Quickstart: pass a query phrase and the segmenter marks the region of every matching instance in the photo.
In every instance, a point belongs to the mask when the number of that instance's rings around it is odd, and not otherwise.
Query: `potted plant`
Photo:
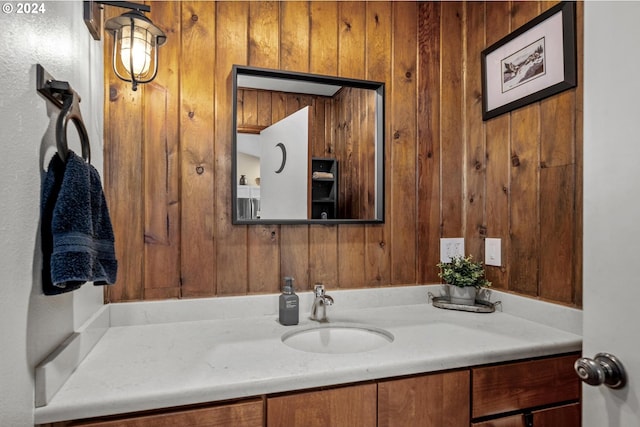
[[[475,262],[470,254],[468,257],[460,256],[452,257],[450,262],[436,264],[440,268],[439,277],[448,285],[450,298],[451,302],[455,304],[474,305],[477,290],[481,288],[490,286],[492,284],[485,277],[484,267],[482,262]]]

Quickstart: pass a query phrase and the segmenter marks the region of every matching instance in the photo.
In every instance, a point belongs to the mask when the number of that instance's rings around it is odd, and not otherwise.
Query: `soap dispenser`
[[[285,277],[284,282],[283,291],[279,298],[279,322],[283,325],[287,326],[292,325],[297,325],[299,322],[299,297],[295,294],[293,284],[294,279],[291,277]]]

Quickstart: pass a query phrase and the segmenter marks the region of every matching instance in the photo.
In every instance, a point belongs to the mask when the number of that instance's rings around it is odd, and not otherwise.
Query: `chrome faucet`
[[[326,310],[326,306],[333,305],[334,301],[332,297],[325,294],[324,286],[321,284],[316,284],[314,287],[315,297],[311,311],[310,318],[312,320],[320,322],[327,322]],[[319,310],[321,310],[321,314],[319,314]]]

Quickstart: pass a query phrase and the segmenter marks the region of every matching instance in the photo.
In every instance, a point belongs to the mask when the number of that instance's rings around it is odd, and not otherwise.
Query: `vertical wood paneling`
[[[365,22],[365,3],[354,1],[340,1],[338,5],[338,43],[339,47],[338,56],[338,75],[353,78],[365,78],[365,39],[366,35]],[[338,225],[338,267],[339,287],[365,287],[364,273],[365,275],[364,227],[351,225]],[[353,192],[353,200],[357,200],[360,196],[357,191],[358,181],[362,178],[346,171],[353,171],[359,169],[359,157],[353,154],[359,152],[357,147],[359,130],[354,128],[359,123],[352,108],[345,108],[346,121],[349,125],[344,128],[346,144],[342,144],[344,150],[339,164],[342,171],[340,178],[340,187],[349,189],[349,193]],[[349,203],[349,199],[342,202]],[[353,204],[349,207],[354,210]],[[355,98],[350,99],[355,102]]]
[[[303,72],[307,72],[309,67],[310,27],[309,15],[310,11],[308,2],[290,1],[292,2],[280,2],[280,9],[281,34],[280,43],[280,68],[285,70]],[[312,285],[309,272],[309,226],[303,225],[282,225],[281,230],[281,263],[280,268],[282,276],[291,276],[296,279],[297,289],[301,290],[312,289]],[[283,112],[287,110],[279,110]]]
[[[480,51],[556,2],[339,2],[335,1],[211,2],[153,2],[153,19],[161,23],[171,40],[160,52],[161,69],[156,81],[132,93],[128,84],[115,79],[106,59],[105,187],[114,224],[120,266],[118,284],[108,289],[106,299],[116,301],[174,297],[185,297],[278,292],[282,275],[295,276],[298,290],[310,289],[316,280],[332,287],[386,286],[438,282],[439,237],[466,236],[467,252],[481,258],[484,236],[502,238],[503,267],[487,267],[495,287],[563,303],[581,305],[582,91],[580,87],[484,122],[480,119]],[[367,79],[386,82],[385,160],[385,225],[349,226],[295,225],[231,226],[231,88],[230,73],[233,63]],[[312,105],[315,119],[336,120],[329,104],[310,97],[254,92],[240,97],[244,122],[264,127],[303,105]],[[361,140],[346,138],[348,149],[338,145],[330,130],[312,126],[311,151],[323,156],[351,155],[340,164],[356,166],[370,155],[359,150]],[[582,6],[578,4],[579,81],[581,77]],[[348,187],[367,194],[360,175],[348,176]],[[354,136],[362,124],[350,112],[349,131]],[[105,43],[105,57],[110,58],[110,44]]]
[[[310,7],[310,59],[309,72],[327,75],[337,75],[338,71],[338,7],[337,2],[311,2]],[[323,283],[327,289],[338,287],[338,227],[329,227],[322,225],[310,225],[309,230],[309,288],[315,283]],[[332,131],[334,125],[325,126],[324,142],[320,144],[318,140],[314,144],[317,150],[314,155],[321,157],[335,157]],[[322,110],[317,102],[315,112],[316,117],[323,116],[326,121],[330,121],[332,116],[330,103],[322,104]]]
[[[280,2],[281,14],[280,62],[280,67],[285,70],[303,72],[307,72],[309,67],[310,59],[309,47],[310,45],[310,21],[309,16],[310,10],[310,6],[309,2],[301,1]]]
[[[276,225],[266,225],[248,227],[248,240],[247,244],[248,256],[248,293],[276,293],[280,288],[280,270],[274,267],[280,265],[280,227]],[[249,7],[249,46],[248,65],[276,69],[279,61],[278,43],[279,39],[279,3],[274,1],[268,2],[250,2]],[[257,125],[266,125],[271,124],[271,99],[267,92],[257,91]]]
[[[502,254],[502,267],[486,266],[486,277],[492,282],[492,286],[498,289],[507,289],[509,281],[508,269],[510,264],[509,258],[510,250],[509,213],[510,178],[511,161],[510,150],[510,134],[511,118],[510,114],[504,114],[485,123],[487,167],[486,186],[486,217],[485,221],[487,228],[486,237],[501,238]],[[485,28],[486,44],[488,47],[510,32],[510,2],[499,2],[486,2],[486,17]]]
[[[570,165],[547,168],[541,170],[540,185],[541,202],[540,207],[540,227],[541,231],[540,240],[541,249],[540,260],[540,281],[539,296],[554,301],[571,303],[573,298],[574,281],[573,277],[575,257],[575,184],[574,179],[575,167]]]
[[[214,203],[216,219],[216,265],[225,267],[216,269],[217,295],[245,294],[248,290],[248,279],[247,226],[232,226],[231,221],[231,160],[232,111],[229,107],[232,99],[231,69],[234,64],[245,64],[248,56],[248,20],[249,2],[216,2],[216,56],[214,101],[215,139],[215,176],[214,180],[215,196]]]
[[[510,248],[510,259],[518,261],[510,264],[510,280],[509,289],[531,295],[537,295],[538,291],[539,267],[539,188],[540,112],[540,103],[535,103],[511,112],[511,156],[512,160],[511,177],[511,192],[518,197],[511,197],[510,214],[510,231],[511,235]],[[512,3],[512,25],[514,29],[519,27],[538,15],[538,2],[524,2]]]
[[[367,2],[366,7],[366,53],[367,63],[366,67],[367,73],[366,78],[374,81],[387,82],[385,89],[386,99],[385,111],[389,111],[390,102],[388,96],[391,88],[389,84],[391,77],[391,35],[392,21],[391,2]],[[390,271],[390,253],[388,244],[390,240],[390,232],[391,228],[388,221],[390,209],[389,199],[385,199],[384,211],[387,222],[382,225],[368,225],[365,229],[365,286],[379,286],[389,284],[391,276]],[[385,123],[384,129],[385,151],[385,158],[390,158],[390,127]],[[387,171],[384,186],[384,190],[388,198],[390,187],[390,179]],[[378,203],[382,202],[379,197]]]
[[[215,32],[216,28],[215,13],[215,3],[194,1],[182,3],[182,12],[180,86],[181,107],[180,118],[181,140],[181,202],[182,207],[181,236],[181,261],[182,295],[187,297],[212,295],[216,293],[215,283],[216,257],[214,239],[216,220],[214,213],[214,155],[213,134],[215,125],[213,110],[215,55]],[[193,55],[199,52],[206,46],[206,54]]]
[[[143,218],[144,212],[142,140],[143,142],[143,111],[144,87],[134,93],[130,84],[117,79],[112,70],[108,68],[109,73],[105,73],[105,83],[108,89],[105,99],[105,127],[104,186],[114,230],[116,256],[118,260],[118,272],[116,285],[105,288],[107,301],[136,300],[144,298],[143,268],[144,238]],[[112,43],[105,43],[105,64],[111,64]],[[120,15],[116,11],[107,10],[105,19]]]
[[[416,281],[416,255],[417,241],[415,233],[416,225],[416,167],[417,91],[417,4],[409,2],[393,2],[393,29],[392,88],[390,95],[391,107],[386,120],[392,130],[390,159],[386,163],[391,175],[391,190],[389,195],[391,210],[388,220],[391,224],[391,274],[391,284],[411,283]]]
[[[540,163],[540,192],[541,196],[540,207],[540,282],[539,295],[544,298],[570,303],[573,297],[575,240],[575,223],[576,219],[574,170],[575,140],[575,124],[576,96],[575,91],[568,91],[542,101],[540,107],[540,121],[546,125],[541,126],[540,137],[541,152]],[[563,117],[567,119],[560,124],[554,117]]]
[[[440,185],[440,162],[441,156],[440,133],[440,101],[441,85],[440,62],[441,4],[437,2],[421,2],[419,6],[419,39],[418,54],[420,75],[418,86],[418,183],[418,223],[417,227],[418,245],[418,283],[431,283],[440,281],[436,265],[439,261],[439,240],[441,236]]]
[[[441,194],[441,201],[442,237],[462,237],[464,228],[463,181],[464,137],[464,125],[461,120],[463,109],[462,103],[463,87],[462,77],[463,39],[463,28],[462,23],[464,2],[443,2],[441,14],[441,68],[443,85],[441,87],[441,132],[440,136],[441,144],[441,174],[440,178]]]
[[[178,109],[170,105],[171,99],[167,89],[159,86],[154,82],[146,87],[145,121],[144,158],[145,225],[144,240],[145,244],[144,263],[144,289],[145,299],[177,298],[180,294],[180,265],[179,250],[180,236],[178,180],[177,159],[177,136],[171,131],[176,131],[177,119],[170,114]]]
[[[485,15],[485,2],[467,2],[465,10],[464,31],[466,35],[464,73],[464,107],[465,153],[464,169],[465,191],[464,195],[465,213],[465,251],[477,260],[484,260],[484,239],[486,231],[485,218],[486,164],[485,128],[482,119],[482,97],[480,53],[485,45],[484,29]]]
[[[511,193],[519,196],[511,198],[510,213],[510,259],[518,261],[510,264],[510,280],[509,289],[531,295],[536,295],[538,290],[539,219],[539,195],[538,152],[539,104],[533,104],[512,113],[511,144],[512,165],[511,176]]]
[[[145,220],[144,289],[145,299],[174,298],[180,296],[180,258],[179,129],[179,84],[178,73],[180,61],[180,39],[174,36],[166,39],[170,47],[162,56],[163,66],[153,83],[145,86],[144,167]],[[174,35],[179,34],[180,22],[180,4],[171,2],[158,2],[153,4],[150,18],[161,25],[166,34]]]

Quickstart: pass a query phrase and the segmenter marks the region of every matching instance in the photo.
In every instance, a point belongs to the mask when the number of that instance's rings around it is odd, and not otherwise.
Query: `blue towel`
[[[43,290],[46,295],[53,295],[67,292],[77,289],[87,281],[93,281],[95,285],[115,284],[117,272],[113,231],[99,175],[96,169],[70,150],[65,164],[56,154],[52,158],[42,187],[41,216],[41,227],[43,258]]]

